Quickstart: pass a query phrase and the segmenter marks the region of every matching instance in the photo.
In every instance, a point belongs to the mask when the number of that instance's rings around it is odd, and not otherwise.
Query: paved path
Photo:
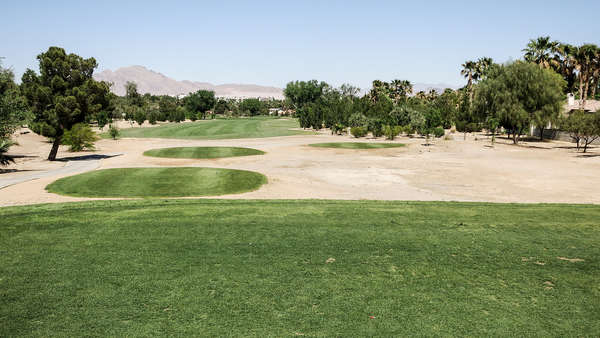
[[[21,175],[16,177],[4,178],[0,177],[0,189],[13,185],[37,179],[48,177],[81,173],[97,169],[100,165],[100,160],[116,156],[122,155],[124,154],[111,154],[107,155],[93,155],[74,158],[70,159],[65,166],[60,168],[51,170],[38,172],[26,175]]]

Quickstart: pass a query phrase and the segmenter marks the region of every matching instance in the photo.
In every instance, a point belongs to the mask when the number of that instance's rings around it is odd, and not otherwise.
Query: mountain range
[[[96,80],[112,83],[111,90],[114,94],[122,96],[125,95],[125,84],[128,80],[137,83],[138,91],[142,94],[149,93],[155,95],[169,95],[173,96],[186,95],[201,89],[214,91],[216,96],[220,97],[235,98],[251,98],[249,97],[283,99],[284,97],[282,88],[250,84],[228,84],[216,85],[206,82],[198,82],[185,80],[179,81],[168,77],[158,72],[137,65],[135,66],[123,67],[116,70],[106,70],[93,75]],[[442,84],[433,84],[415,83],[413,86],[413,92],[435,90],[441,93],[446,88],[457,89],[457,86]]]
[[[116,71],[106,70],[93,75],[96,80],[112,83],[111,90],[114,94],[122,96],[125,95],[125,85],[127,81],[132,81],[136,83],[138,88],[138,92],[142,94],[149,93],[155,95],[169,95],[173,96],[184,95],[201,89],[214,91],[216,96],[220,97],[239,98],[247,98],[251,97],[283,99],[283,90],[280,88],[256,85],[252,84],[229,84],[215,85],[206,82],[180,81],[170,78],[162,74],[148,69],[142,66],[130,66],[117,69]]]

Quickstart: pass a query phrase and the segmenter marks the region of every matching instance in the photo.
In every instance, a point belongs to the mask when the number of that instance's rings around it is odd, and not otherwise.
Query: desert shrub
[[[476,123],[469,123],[468,122],[467,127],[468,132],[481,132],[482,129],[480,125]]]
[[[439,138],[445,135],[445,132],[443,128],[441,127],[437,127],[433,129],[433,133],[434,137]]]
[[[120,136],[120,132],[119,128],[115,125],[109,125],[109,134],[113,140],[115,140]]]
[[[366,128],[364,127],[352,127],[350,131],[352,135],[356,138],[358,138],[366,136],[367,132],[368,132]]]
[[[449,141],[454,139],[452,135],[450,134],[448,134],[444,136],[444,140]]]
[[[177,122],[177,123],[185,120],[185,109],[182,107],[178,107],[177,109],[169,114],[169,121],[172,122]]]
[[[346,128],[343,124],[337,123],[333,125],[332,124],[331,130],[333,135],[334,134],[341,135],[346,129]]]
[[[6,153],[10,147],[14,144],[14,142],[8,139],[0,139],[0,165],[7,165],[11,163],[11,162],[15,162],[13,158],[10,156],[6,155]]]
[[[403,128],[400,126],[394,126],[386,125],[384,128],[384,133],[386,137],[388,140],[392,140],[402,132]]]
[[[157,122],[160,116],[160,112],[157,110],[153,110],[148,113],[148,121],[151,125],[155,125]]]
[[[381,119],[371,118],[372,119],[368,119],[367,128],[368,131],[372,133],[373,137],[379,137],[383,135],[383,122]]]
[[[363,114],[359,113],[354,113],[349,117],[348,122],[349,126],[352,127],[362,127],[367,125],[368,121],[368,120]]]
[[[74,125],[71,129],[65,132],[62,138],[62,143],[70,146],[70,151],[74,152],[84,150],[84,149],[93,150],[94,148],[94,142],[99,139],[97,136],[87,124],[79,123]]]
[[[139,109],[135,112],[134,119],[136,123],[138,123],[139,126],[141,126],[147,118],[147,114],[141,109]]]

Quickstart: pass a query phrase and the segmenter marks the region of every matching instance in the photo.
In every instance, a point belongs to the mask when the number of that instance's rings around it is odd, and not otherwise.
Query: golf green
[[[256,149],[237,147],[176,147],[172,148],[153,149],[143,152],[145,156],[155,157],[172,158],[204,159],[209,159],[244,156],[259,155],[265,154],[264,152]]]
[[[59,179],[46,187],[47,191],[58,194],[81,197],[179,197],[212,196],[241,193],[255,190],[267,182],[267,178],[262,174],[250,171],[214,168],[180,167],[182,168],[122,168],[98,170]]]

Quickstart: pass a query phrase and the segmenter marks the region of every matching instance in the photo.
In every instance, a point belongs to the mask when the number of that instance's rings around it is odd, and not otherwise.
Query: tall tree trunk
[[[594,80],[593,83],[591,95],[591,99],[594,100],[595,100],[596,95],[596,91],[598,87],[598,83],[600,79],[600,75],[596,75],[593,79]]]
[[[518,143],[517,132],[514,132],[513,135],[513,144],[517,144]]]
[[[52,147],[48,157],[49,162],[50,161],[54,161],[56,158],[58,150],[61,140],[61,136],[59,136],[54,139]]]
[[[579,95],[580,105],[580,109],[583,109],[584,107],[583,97],[584,81],[584,77],[585,77],[583,68],[581,69],[579,73]]]
[[[585,85],[584,89],[583,98],[582,109],[585,109],[585,106],[588,95],[590,80],[591,80],[589,75],[587,75],[585,81]]]
[[[544,130],[546,129],[542,128],[538,128],[540,129],[540,141],[543,141],[544,139]]]

